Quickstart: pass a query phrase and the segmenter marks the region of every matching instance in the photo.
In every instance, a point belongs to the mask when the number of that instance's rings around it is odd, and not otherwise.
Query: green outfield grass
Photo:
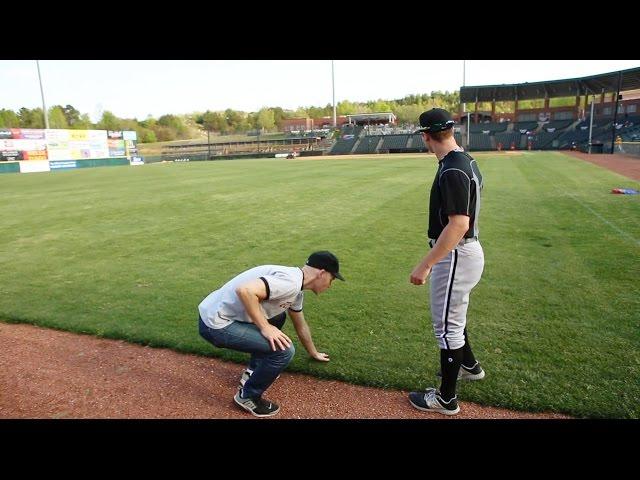
[[[366,385],[407,390],[435,386],[439,357],[428,313],[428,288],[409,284],[410,272],[426,251],[427,196],[436,167],[434,156],[380,156],[358,158],[242,160],[99,168],[36,174],[0,175],[0,320],[23,322],[244,362],[248,355],[214,348],[197,335],[197,305],[208,293],[244,269],[264,263],[301,265],[312,250],[329,249],[338,255],[346,282],[340,282],[318,297],[306,291],[305,313],[318,348],[332,356],[328,364],[310,361],[288,321],[285,331],[293,336],[298,352],[288,369]],[[640,188],[639,183],[561,153],[525,153],[521,155],[477,154],[485,182],[480,229],[487,262],[482,281],[472,293],[468,327],[471,343],[487,374],[485,381],[459,385],[458,396],[463,401],[530,411],[555,411],[588,418],[640,418],[640,295],[640,197],[610,194],[614,187]]]

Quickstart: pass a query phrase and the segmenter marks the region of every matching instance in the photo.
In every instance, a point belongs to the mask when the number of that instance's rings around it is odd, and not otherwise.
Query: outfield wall
[[[640,142],[623,142],[617,145],[617,151],[626,154],[640,157]]]
[[[52,129],[0,128],[0,161],[47,160],[70,160],[112,158],[137,156],[138,152],[136,144],[137,135],[135,131]]]
[[[19,173],[20,171],[20,167],[19,162],[0,162],[0,173]]]
[[[0,162],[0,173],[30,173],[56,171],[66,170],[78,168],[86,168],[108,166],[133,165],[138,165],[143,163],[141,157],[132,157],[131,161],[128,157],[112,157],[108,158],[83,159],[63,160],[32,160],[9,162]]]

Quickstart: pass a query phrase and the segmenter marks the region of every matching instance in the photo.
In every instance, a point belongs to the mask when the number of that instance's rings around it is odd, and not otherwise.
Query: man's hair
[[[453,137],[453,128],[448,129],[437,132],[429,133],[430,136],[437,142],[441,142],[449,138]]]

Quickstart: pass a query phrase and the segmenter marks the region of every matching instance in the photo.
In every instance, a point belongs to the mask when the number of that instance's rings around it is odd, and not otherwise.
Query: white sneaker
[[[460,367],[457,379],[468,381],[482,380],[485,376],[485,372],[477,361],[476,364],[470,369],[462,365]],[[441,371],[438,371],[436,376],[441,378],[442,376]]]
[[[423,411],[430,411],[440,413],[446,415],[456,415],[460,410],[457,401],[457,397],[452,398],[449,402],[445,402],[435,388],[430,388],[423,392],[411,392],[409,395],[409,400],[412,406]]]
[[[458,378],[469,381],[480,380],[485,377],[485,371],[480,366],[478,362],[470,369],[467,369],[465,366],[461,365],[458,376]]]
[[[243,398],[242,395],[243,390],[240,388],[233,398],[235,403],[255,416],[260,417],[268,417],[277,414],[279,410],[279,406],[272,402],[261,397],[249,398]]]

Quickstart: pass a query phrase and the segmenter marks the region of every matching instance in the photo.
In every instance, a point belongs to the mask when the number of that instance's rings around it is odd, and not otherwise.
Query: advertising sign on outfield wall
[[[125,140],[120,140],[110,139],[106,142],[108,143],[109,155],[111,157],[124,156],[126,155],[125,144]]]
[[[45,134],[44,130],[40,129],[19,129],[19,136],[15,136],[14,138],[27,139],[38,139],[45,140]]]
[[[47,151],[45,150],[26,150],[22,152],[23,154],[23,160],[47,160],[48,158]]]
[[[49,163],[51,171],[52,170],[57,169],[72,168],[76,168],[77,166],[77,162],[75,161],[50,161]]]
[[[0,150],[0,161],[18,161],[23,159],[23,153],[22,151],[14,150]]]
[[[40,129],[0,128],[0,161],[45,160],[62,160],[101,159],[117,157],[128,157],[137,156],[138,152],[135,144],[137,136],[135,131],[80,130],[64,129]]]
[[[123,131],[122,134],[122,139],[125,140],[131,140],[136,141],[137,139],[137,132],[135,131]]]
[[[32,160],[30,161],[24,161],[20,162],[20,173],[46,172],[50,170],[49,161],[43,160]]]

